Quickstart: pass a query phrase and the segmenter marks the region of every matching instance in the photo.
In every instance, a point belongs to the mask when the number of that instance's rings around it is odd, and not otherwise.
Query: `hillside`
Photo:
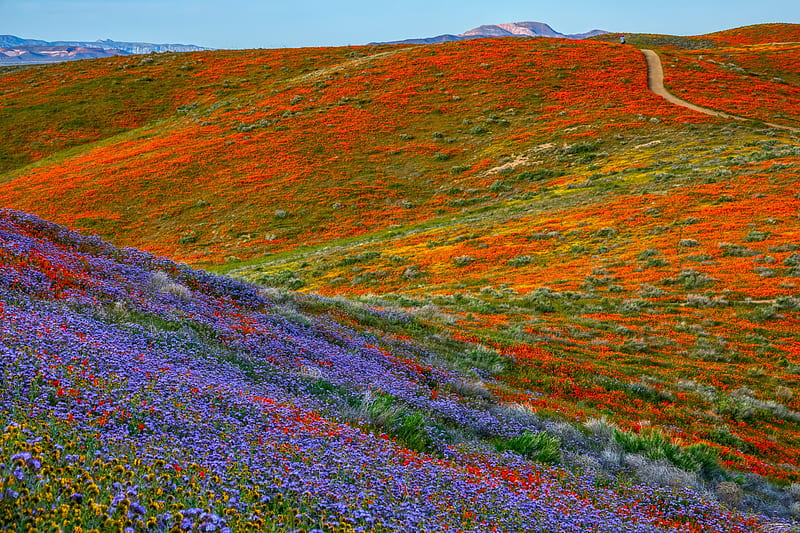
[[[747,26],[696,36],[681,36],[654,34],[628,33],[624,34],[629,43],[641,47],[650,47],[670,49],[711,49],[719,47],[759,45],[766,44],[787,44],[800,42],[800,25],[796,24],[776,23],[772,24],[760,24]],[[604,42],[618,42],[621,33],[608,33],[589,37],[590,40]]]
[[[612,531],[785,531],[789,525],[731,511],[702,492],[703,479],[725,478],[707,448],[659,443],[675,464],[619,453],[644,441],[597,420],[583,430],[542,419],[522,405],[499,402],[487,388],[494,380],[453,368],[444,355],[399,334],[419,327],[411,317],[326,300],[270,292],[189,269],[132,249],[120,250],[21,213],[1,211],[0,250],[4,265],[0,282],[0,358],[5,386],[0,390],[2,499],[0,521],[7,531],[30,531],[35,524],[108,530],[123,528],[240,531],[334,530],[407,531],[487,531]],[[639,484],[631,475],[653,482],[657,476],[675,476],[696,487],[675,490]],[[482,366],[498,356],[486,348],[472,354],[474,366]],[[447,342],[456,355],[465,347],[452,339]],[[773,504],[792,498],[772,491]]]
[[[141,70],[131,58],[106,59],[104,67],[128,64],[147,87],[174,90],[172,104],[182,110],[164,121],[54,159],[5,175],[0,202],[110,237],[120,244],[133,245],[193,263],[218,263],[233,257],[243,259],[349,236],[460,213],[464,207],[492,204],[499,196],[489,188],[510,158],[541,146],[598,145],[608,155],[592,162],[581,153],[546,165],[577,179],[598,163],[613,169],[626,150],[614,136],[623,132],[633,137],[684,132],[687,123],[706,123],[709,119],[676,109],[647,90],[645,61],[635,49],[603,44],[541,39],[458,42],[434,47],[334,49],[325,56],[323,51],[244,53],[240,59],[214,53],[197,56],[196,73],[185,79],[191,86],[181,93],[174,75],[193,55],[159,59]],[[26,121],[13,129],[22,145],[28,143],[27,128],[38,128],[40,107],[33,103],[15,104],[29,93],[24,88],[4,101],[3,110]],[[303,64],[309,71],[285,78],[283,59]],[[24,86],[32,76],[47,76],[47,69],[19,73],[14,81]],[[517,194],[520,198],[539,187],[521,182]],[[268,74],[247,73],[246,67],[251,59]],[[515,172],[535,170],[544,163],[532,163],[511,168]],[[337,64],[335,57],[352,52],[359,56]],[[51,203],[53,186],[58,188],[62,201]],[[114,83],[103,75],[91,84]],[[609,95],[601,101],[593,97],[598,93]],[[217,70],[216,84],[208,73]]]
[[[785,524],[800,516],[800,200],[800,136],[800,80],[797,73],[798,25],[765,25],[694,37],[630,35],[626,46],[614,34],[586,41],[542,38],[479,39],[441,44],[166,54],[145,58],[121,57],[0,72],[0,206],[21,210],[143,252],[114,247],[17,213],[5,211],[6,306],[40,309],[28,324],[61,312],[70,335],[92,330],[103,352],[151,356],[179,391],[195,356],[203,361],[197,396],[180,394],[187,420],[217,403],[205,395],[225,391],[224,409],[246,397],[269,398],[258,409],[301,409],[331,436],[348,435],[345,464],[358,455],[405,458],[359,472],[317,473],[319,483],[337,485],[318,501],[302,497],[290,506],[317,517],[323,508],[355,527],[358,517],[389,516],[385,531],[419,515],[482,532],[479,515],[498,520],[509,530],[573,528],[546,515],[568,489],[578,493],[569,512],[582,520],[572,530],[617,530],[617,520],[636,520],[636,527],[749,531],[747,509]],[[742,119],[717,118],[674,105],[648,91],[647,62],[638,47],[652,48],[662,60],[668,90],[683,99]],[[325,436],[318,432],[307,455],[296,426],[282,436],[274,462],[292,456],[300,481],[291,485],[301,495]],[[627,504],[640,483],[659,487],[665,516]],[[331,495],[352,480],[367,493],[346,510]],[[256,438],[241,425],[252,413],[215,425],[241,441]],[[151,253],[266,287],[262,290],[152,257]],[[380,476],[398,482],[390,497],[370,492]],[[439,488],[458,493],[456,511],[440,500]],[[688,494],[687,516],[673,507],[675,494]],[[109,430],[126,438],[142,421]],[[424,478],[448,479],[426,493]],[[152,402],[169,403],[154,384]],[[423,464],[447,473],[409,471]],[[491,514],[492,507],[509,508],[503,519]],[[458,508],[477,509],[474,516],[458,516]],[[22,392],[15,403],[41,397]],[[552,481],[557,500],[545,499]]]
[[[251,78],[267,86],[285,79],[290,79],[312,70],[347,61],[351,50],[345,49],[272,50],[268,55],[261,52],[226,51],[186,54],[168,53],[142,57],[117,57],[89,62],[67,63],[3,71],[0,105],[0,124],[4,141],[0,149],[0,171],[10,171],[71,147],[89,148],[91,143],[152,124],[160,127],[159,120],[174,119],[204,105],[224,103],[226,98],[242,93]]]

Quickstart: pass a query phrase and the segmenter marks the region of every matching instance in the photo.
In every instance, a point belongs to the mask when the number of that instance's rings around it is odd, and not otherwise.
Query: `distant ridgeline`
[[[185,52],[211,50],[207,48],[193,45],[175,44],[157,44],[137,42],[120,42],[111,40],[85,41],[47,41],[21,38],[11,35],[0,35],[0,65],[11,65],[49,63],[111,56],[115,55],[144,54],[154,52]]]
[[[545,23],[528,21],[490,25],[483,25],[458,35],[446,34],[428,38],[417,38],[385,43],[371,43],[375,44],[429,44],[470,39],[492,37],[542,37],[576,39],[583,39],[608,33],[603,30],[593,30],[580,34],[564,34],[556,31]]]

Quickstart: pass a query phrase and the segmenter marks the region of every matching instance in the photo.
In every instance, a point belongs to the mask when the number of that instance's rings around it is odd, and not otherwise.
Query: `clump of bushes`
[[[414,411],[393,395],[379,392],[374,394],[369,390],[359,397],[351,399],[348,413],[349,417],[360,423],[382,430],[394,437],[407,448],[421,452],[430,452],[435,451],[435,447],[427,428],[426,420],[421,413]]]
[[[514,267],[520,267],[528,265],[535,262],[535,258],[531,256],[527,255],[522,255],[513,258],[507,261],[507,265]]]
[[[640,454],[654,461],[665,459],[679,468],[686,471],[697,473],[709,478],[721,471],[715,449],[706,443],[697,443],[686,447],[682,447],[673,443],[660,431],[653,429],[647,429],[638,434],[615,430],[613,440],[627,452]]]
[[[463,256],[453,257],[453,261],[457,267],[463,267],[468,265],[474,262],[476,258],[469,256]]]
[[[504,440],[496,444],[497,451],[513,451],[536,462],[543,463],[558,463],[561,459],[561,443],[558,438],[550,435],[546,432],[531,433],[529,430],[511,439]]]
[[[533,170],[524,171],[515,177],[519,181],[540,181],[565,175],[566,172],[547,169],[539,169]]]
[[[676,277],[665,279],[661,282],[665,285],[682,285],[684,289],[690,290],[708,286],[716,281],[716,279],[694,269],[687,269],[680,272]]]
[[[305,286],[305,281],[300,278],[291,270],[283,270],[276,273],[265,273],[258,276],[255,280],[258,284],[270,287],[274,287],[292,290],[296,290],[304,286]]]

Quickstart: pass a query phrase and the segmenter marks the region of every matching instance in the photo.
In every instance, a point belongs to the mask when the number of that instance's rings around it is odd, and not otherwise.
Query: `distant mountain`
[[[0,65],[16,65],[48,63],[105,57],[117,55],[129,55],[129,52],[118,50],[109,50],[98,48],[63,46],[48,46],[22,45],[20,46],[4,47],[0,48]]]
[[[542,37],[576,39],[582,39],[607,33],[606,31],[596,29],[582,34],[561,34],[545,23],[529,21],[525,22],[508,23],[491,25],[483,25],[458,35],[446,34],[428,38],[422,38],[410,39],[385,43],[371,43],[375,44],[428,44],[487,37],[510,37],[514,36],[527,37]]]
[[[175,44],[157,44],[138,42],[121,42],[110,40],[86,41],[55,41],[51,42],[32,39],[26,39],[11,35],[0,35],[0,65],[9,65],[47,63],[102,57],[108,57],[113,55],[144,54],[152,52],[185,52],[211,50],[212,49],[193,45]]]

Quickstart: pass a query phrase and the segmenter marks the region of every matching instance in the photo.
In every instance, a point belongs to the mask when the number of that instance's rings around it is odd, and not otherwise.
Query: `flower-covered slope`
[[[800,42],[750,46],[739,46],[694,52],[664,52],[665,84],[672,93],[693,103],[754,120],[761,120],[797,128],[800,123]]]
[[[434,353],[403,338],[345,324],[329,301],[316,299],[316,313],[302,313],[248,285],[193,270],[133,249],[122,250],[20,212],[0,211],[0,428],[0,529],[8,531],[46,530],[56,525],[66,530],[247,531],[729,531],[788,530],[790,525],[732,512],[698,491],[643,487],[625,476],[616,479],[587,455],[594,442],[561,428],[563,455],[584,449],[582,467],[544,466],[487,443],[518,442],[520,435],[550,435],[557,429],[550,423],[503,408],[490,394],[464,394],[466,375],[443,364]],[[390,404],[383,412],[400,417],[390,437],[370,426],[369,415]],[[366,308],[363,315],[401,325],[408,318]],[[452,439],[454,426],[483,437]]]
[[[151,122],[173,118],[197,107],[251,90],[254,84],[269,84],[301,75],[311,69],[346,61],[351,48],[288,49],[269,51],[218,51],[211,53],[171,53],[114,57],[92,61],[80,61],[0,70],[0,137],[4,138],[0,150],[0,172],[15,169],[63,150],[106,139],[141,127]],[[370,47],[371,52],[381,51],[382,47]]]
[[[765,45],[779,43],[795,43],[800,42],[800,24],[782,23],[752,25],[695,36],[678,36],[661,34],[617,33],[612,33],[591,37],[590,40],[605,42],[617,42],[624,34],[628,43],[638,47],[692,50],[722,48],[732,46]]]
[[[152,65],[133,65],[121,72],[147,71],[148,83],[165,91],[180,81],[174,102],[181,111],[164,120],[77,150],[60,153],[1,177],[0,202],[79,229],[95,232],[121,245],[131,245],[196,264],[220,263],[235,258],[248,258],[458,213],[464,205],[492,204],[492,197],[483,198],[487,171],[503,165],[505,155],[547,145],[612,139],[620,132],[649,137],[655,130],[684,134],[688,125],[713,122],[712,118],[673,106],[648,91],[646,63],[636,49],[602,43],[507,39],[467,41],[434,46],[340,49],[293,55],[283,51],[223,53],[157,58]],[[6,112],[21,118],[35,105],[27,92],[8,94]],[[97,64],[98,81],[109,94],[114,90],[113,77]],[[45,70],[25,79],[53,84]],[[189,58],[188,78],[173,78]],[[43,91],[42,102],[58,102],[55,96]],[[64,130],[64,121],[57,117],[51,127]],[[473,191],[471,198],[461,199],[463,191]]]
[[[503,208],[464,215],[435,226],[397,229],[395,233],[276,257],[229,271],[233,275],[262,284],[359,297],[376,305],[402,308],[452,331],[498,344],[501,351],[526,356],[502,378],[532,394],[514,398],[573,417],[605,416],[628,428],[651,425],[689,442],[713,442],[726,464],[790,481],[799,481],[800,364],[798,279],[800,275],[797,181],[800,174],[800,149],[793,139],[755,133],[743,124],[721,130],[703,129],[704,146],[695,140],[630,147],[626,160],[597,162],[598,170],[590,180],[569,176],[549,178],[530,202],[520,202],[517,188],[527,170],[503,175],[504,189],[496,192]]]
[[[713,33],[696,37],[698,39],[709,39],[721,46],[752,45],[760,44],[781,43],[796,43],[800,42],[800,24],[776,23],[770,24],[762,24],[752,25],[731,29]]]

